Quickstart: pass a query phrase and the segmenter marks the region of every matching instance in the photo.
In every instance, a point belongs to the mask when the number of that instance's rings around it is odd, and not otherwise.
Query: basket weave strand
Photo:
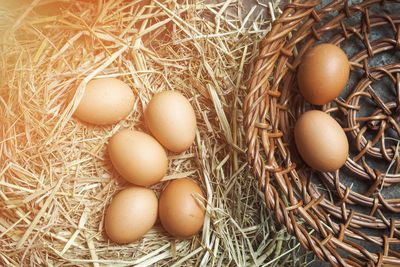
[[[400,60],[396,52],[400,50],[400,2],[371,0],[352,5],[347,1],[333,1],[325,5],[318,1],[295,1],[287,5],[260,46],[258,58],[253,67],[244,106],[246,137],[248,148],[248,158],[259,181],[260,188],[265,194],[267,208],[271,209],[277,221],[286,226],[289,232],[296,236],[303,247],[314,252],[319,258],[336,266],[381,266],[385,264],[400,266],[400,161],[399,152],[400,126]],[[333,173],[318,173],[308,168],[299,158],[293,146],[293,127],[297,118],[307,109],[320,109],[306,103],[297,90],[296,71],[304,53],[318,42],[328,42],[342,47],[348,54],[351,65],[352,74],[348,89],[338,98],[321,108],[339,121],[347,134],[352,151],[349,156],[344,167]],[[389,81],[392,87],[384,93],[390,95],[390,99],[377,90],[379,81]],[[364,186],[354,188],[344,181],[348,178]],[[392,56],[380,63],[377,57],[386,53]]]

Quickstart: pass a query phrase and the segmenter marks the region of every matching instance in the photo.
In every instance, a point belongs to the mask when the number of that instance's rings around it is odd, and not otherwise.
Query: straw
[[[289,262],[294,265],[305,259],[278,257],[281,252],[287,251],[288,256],[298,247],[284,230],[276,230],[246,161],[242,122],[242,101],[246,92],[247,70],[257,55],[257,45],[269,28],[269,19],[265,16],[264,7],[257,5],[245,12],[241,2],[236,0],[219,3],[177,1],[99,1],[97,5],[89,1],[70,1],[44,0],[25,5],[0,7],[0,14],[6,14],[0,22],[1,39],[0,98],[1,125],[0,156],[0,266],[34,265],[123,266],[129,265],[148,266],[229,266],[260,266],[267,263]],[[158,194],[168,180],[189,177],[197,180],[207,195],[206,216],[202,233],[189,240],[176,240],[167,234],[159,223],[138,242],[122,246],[111,242],[104,233],[104,213],[113,195],[127,185],[110,164],[106,150],[108,139],[121,128],[130,128],[147,132],[143,120],[143,110],[153,94],[165,90],[178,90],[189,99],[196,112],[198,123],[195,144],[183,154],[169,154],[169,172],[162,182],[154,187]],[[88,81],[95,77],[117,77],[130,85],[136,97],[134,109],[127,118],[117,124],[103,127],[88,125],[77,120],[73,115]],[[277,240],[292,240],[276,246]]]

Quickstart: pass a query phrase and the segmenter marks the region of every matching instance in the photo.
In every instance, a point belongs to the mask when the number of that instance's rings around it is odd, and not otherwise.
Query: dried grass
[[[273,224],[245,160],[245,146],[242,124],[242,100],[246,92],[247,68],[257,54],[257,43],[270,27],[259,5],[245,14],[240,2],[233,0],[218,4],[201,2],[178,4],[174,1],[100,1],[95,5],[89,1],[34,1],[14,7],[0,7],[1,58],[0,101],[1,122],[0,161],[0,264],[6,266],[51,266],[68,265],[79,266],[126,265],[149,266],[225,266],[298,265],[301,261],[296,256],[298,245],[283,229],[278,230]],[[126,185],[111,166],[106,153],[106,145],[109,137],[123,127],[127,127],[146,131],[142,118],[143,110],[153,94],[163,90],[178,90],[189,98],[197,114],[198,128],[195,144],[191,149],[180,155],[170,154],[169,174],[164,180],[191,177],[199,181],[207,195],[207,215],[202,233],[190,240],[175,240],[165,233],[158,223],[140,242],[122,246],[109,242],[103,231],[104,211],[113,195]],[[136,96],[135,107],[127,119],[109,127],[100,127],[84,124],[71,117],[87,82],[94,77],[117,77],[129,83]],[[74,92],[73,100],[68,104],[68,96]],[[159,191],[163,183],[153,187]],[[278,10],[276,2],[270,9]],[[62,12],[55,11],[61,6]]]

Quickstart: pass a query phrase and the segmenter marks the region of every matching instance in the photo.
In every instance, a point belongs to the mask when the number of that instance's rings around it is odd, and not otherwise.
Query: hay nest
[[[0,266],[85,265],[189,266],[198,265],[257,265],[297,264],[303,259],[293,256],[300,246],[284,231],[272,224],[261,195],[257,189],[257,180],[252,177],[247,167],[242,124],[242,100],[245,94],[246,67],[257,55],[256,45],[269,29],[269,23],[259,5],[245,12],[237,0],[219,3],[160,1],[99,1],[95,4],[88,1],[35,1],[31,3],[0,7],[1,56],[0,103],[1,122],[0,161]],[[167,235],[158,224],[139,242],[121,246],[111,243],[104,234],[103,226],[104,211],[114,194],[127,185],[111,167],[105,148],[111,135],[124,127],[146,131],[143,121],[143,110],[153,94],[163,90],[178,90],[189,98],[197,114],[198,130],[194,147],[182,154],[169,154],[169,172],[164,181],[188,177],[196,179],[207,194],[207,214],[201,234],[189,240],[177,240]],[[128,83],[136,95],[135,107],[128,118],[115,125],[100,127],[81,123],[72,116],[87,82],[94,77],[116,77]],[[271,11],[278,11],[276,3],[268,5]],[[67,101],[70,92],[75,92],[72,102]],[[164,182],[153,188],[159,192]]]

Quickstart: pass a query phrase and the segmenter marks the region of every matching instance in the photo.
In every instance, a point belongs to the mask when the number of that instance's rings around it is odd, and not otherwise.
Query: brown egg
[[[109,142],[108,151],[112,164],[121,176],[131,183],[142,186],[148,186],[159,182],[167,172],[168,162],[166,151],[164,149],[152,136],[142,132],[125,129],[113,135]]]
[[[130,243],[139,239],[151,229],[155,223],[157,218],[158,202],[156,195],[152,190],[141,187],[132,186],[121,191],[113,198],[110,205],[108,206],[105,217],[105,229],[108,236],[111,240],[117,243],[122,244]]]
[[[188,238],[196,234],[201,230],[204,220],[205,214],[205,210],[198,202],[195,197],[196,195],[200,196],[199,200],[204,199],[204,195],[200,187],[191,179],[184,178],[186,179],[178,179],[170,182],[162,192],[159,201],[159,216],[161,223],[167,232],[176,237],[181,238]]]
[[[297,76],[299,89],[304,98],[309,102],[316,105],[324,105],[338,97],[344,89],[349,78],[350,66],[347,56],[339,47],[331,44],[322,44],[314,47],[305,54],[299,67]]]
[[[134,94],[128,85],[122,81],[114,78],[103,78],[91,80],[87,85],[84,94],[74,114],[75,117],[85,122],[98,125],[104,125],[116,123],[128,116],[132,109],[134,104]]]
[[[295,142],[299,153],[303,159],[310,167],[323,172],[334,171],[340,168],[344,164],[347,159],[349,148],[347,138],[342,128],[334,119],[324,112],[316,110],[312,110],[302,114],[296,123],[294,131]]]
[[[182,152],[190,147],[194,141],[196,129],[196,118],[194,110],[187,99],[179,93],[172,91],[167,91],[157,94],[152,98],[147,107],[144,115],[146,124],[154,137],[165,147],[169,150],[178,153]]]

